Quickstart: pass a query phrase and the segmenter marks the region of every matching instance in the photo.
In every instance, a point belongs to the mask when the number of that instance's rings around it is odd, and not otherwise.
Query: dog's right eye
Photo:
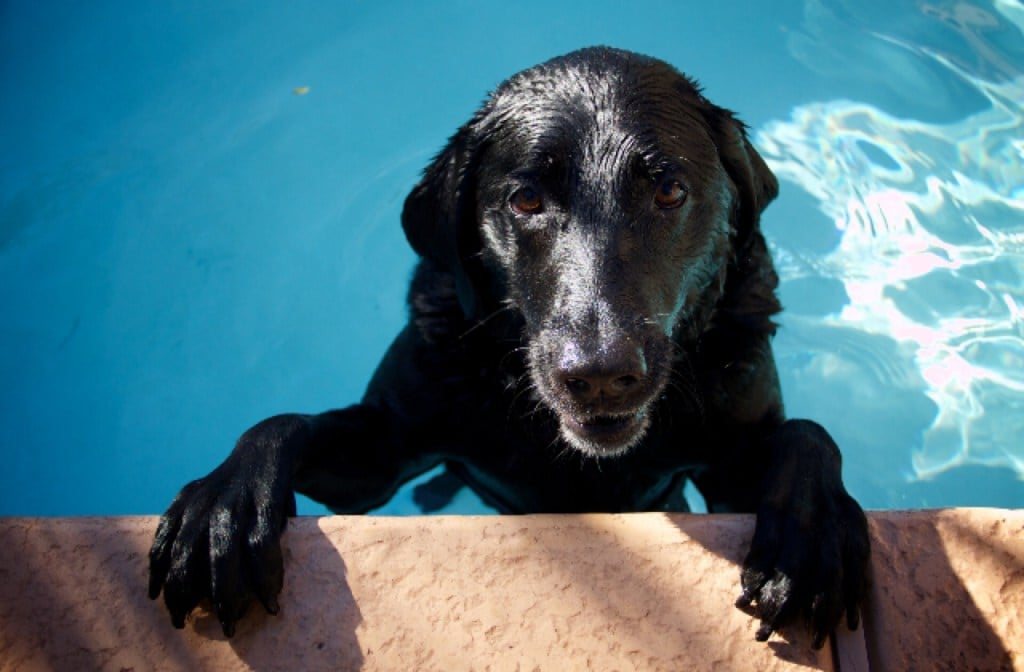
[[[540,192],[535,188],[526,186],[519,189],[513,193],[509,201],[511,209],[518,214],[525,215],[533,215],[538,214],[543,211],[543,199]]]
[[[654,199],[657,206],[662,209],[672,209],[680,207],[686,200],[688,193],[685,187],[677,180],[669,178],[662,181],[655,190]]]

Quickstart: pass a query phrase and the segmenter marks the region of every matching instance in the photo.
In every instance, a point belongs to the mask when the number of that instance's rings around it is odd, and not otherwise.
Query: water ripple
[[[758,132],[755,141],[777,176],[796,183],[814,197],[840,233],[837,246],[823,257],[810,263],[782,250],[779,256],[784,281],[812,274],[842,282],[850,301],[825,318],[825,323],[893,338],[909,352],[938,411],[912,460],[916,477],[931,477],[953,466],[970,463],[1008,467],[1024,478],[1024,338],[1024,68],[990,56],[982,77],[959,60],[932,48],[885,36],[887,40],[939,65],[952,77],[970,84],[990,102],[985,108],[951,123],[933,124],[895,116],[867,104],[844,100],[811,103],[795,108],[789,120],[770,122]],[[1019,28],[1024,30],[1023,14],[1004,2],[994,7]]]

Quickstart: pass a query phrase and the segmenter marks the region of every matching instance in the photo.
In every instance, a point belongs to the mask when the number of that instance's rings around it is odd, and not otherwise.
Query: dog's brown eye
[[[517,190],[510,198],[510,206],[516,213],[524,215],[532,215],[540,213],[543,209],[543,200],[539,191],[531,187],[524,187]]]
[[[680,207],[685,201],[688,193],[686,189],[678,180],[670,179],[666,179],[659,184],[655,191],[654,199],[657,206],[663,209],[670,209]]]

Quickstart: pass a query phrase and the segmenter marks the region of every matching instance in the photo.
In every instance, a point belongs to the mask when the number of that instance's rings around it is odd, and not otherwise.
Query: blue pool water
[[[847,485],[867,508],[967,505],[1024,506],[1024,5],[1017,0],[975,1],[808,0],[626,5],[611,1],[506,3],[40,2],[13,0],[0,4],[0,500],[0,516],[160,513],[182,484],[219,464],[241,431],[265,416],[284,411],[318,411],[355,402],[404,315],[403,292],[414,260],[397,223],[402,200],[431,156],[498,81],[520,69],[583,45],[608,44],[655,55],[700,78],[711,100],[738,111],[783,184],[763,223],[780,270],[786,313],[775,345],[789,413],[826,423],[844,450]],[[482,506],[464,491],[452,509],[477,512]],[[385,512],[414,513],[407,490]],[[300,513],[324,511],[303,500]]]

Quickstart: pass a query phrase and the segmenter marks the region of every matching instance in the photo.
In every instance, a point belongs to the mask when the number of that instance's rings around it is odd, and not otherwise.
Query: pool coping
[[[992,508],[869,512],[873,543],[871,591],[858,632],[841,628],[825,650],[814,652],[800,627],[773,637],[767,644],[754,641],[755,619],[731,605],[738,592],[738,566],[753,530],[752,516],[667,514],[407,517],[342,516],[292,519],[284,543],[288,572],[279,615],[270,617],[254,605],[231,640],[225,640],[212,614],[198,609],[182,631],[173,630],[160,602],[146,599],[146,556],[156,517],[76,518],[0,518],[0,670],[71,669],[153,669],[576,670],[671,670],[686,669],[777,670],[1024,669],[1024,511]]]

